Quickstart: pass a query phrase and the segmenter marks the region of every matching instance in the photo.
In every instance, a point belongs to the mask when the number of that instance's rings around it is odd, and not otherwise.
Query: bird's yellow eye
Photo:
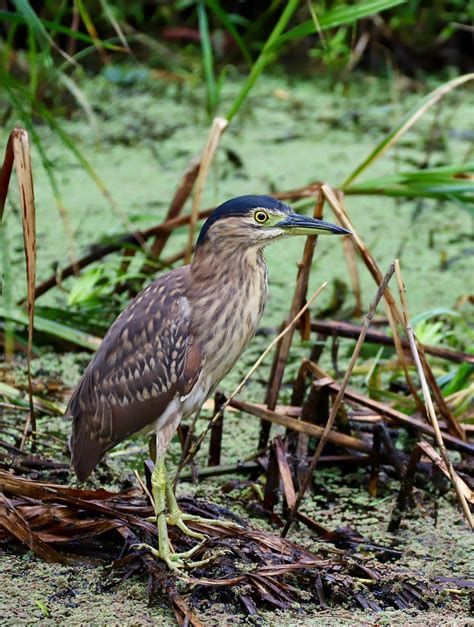
[[[267,221],[269,217],[267,213],[263,210],[259,210],[255,212],[254,217],[255,221],[261,224],[266,222]]]

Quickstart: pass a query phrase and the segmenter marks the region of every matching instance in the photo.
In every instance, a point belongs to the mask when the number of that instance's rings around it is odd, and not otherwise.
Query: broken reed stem
[[[27,363],[29,413],[24,428],[20,449],[24,446],[28,433],[31,427],[31,435],[32,451],[36,450],[36,421],[33,394],[33,390],[31,370],[31,362],[33,354],[33,334],[35,303],[36,257],[36,220],[31,158],[28,133],[20,128],[15,128],[11,133],[14,161],[16,172],[22,211],[23,238],[26,264],[27,292],[28,332]]]
[[[360,333],[361,327],[351,323],[332,320],[333,321],[313,320],[310,329],[325,336],[337,335],[341,337],[356,339]],[[464,353],[448,349],[423,344],[423,350],[428,354],[457,363],[467,363],[474,364],[474,355]],[[377,330],[369,330],[366,336],[366,342],[387,346],[394,346],[394,342],[393,338]],[[403,338],[400,338],[402,348],[409,348],[409,341]]]
[[[274,410],[276,406],[293,337],[293,331],[291,331],[278,343],[271,368],[268,386],[265,401],[269,410]],[[303,304],[307,293],[312,261],[317,243],[317,236],[307,236],[303,254],[301,261],[298,265],[298,269],[296,283],[288,317],[291,320],[297,313]],[[261,422],[258,448],[263,448],[267,445],[270,434],[271,423]],[[313,217],[317,219],[321,219],[323,214],[324,200],[321,190],[319,190],[313,213]]]
[[[382,274],[375,260],[365,244],[358,234],[349,218],[347,213],[341,202],[340,203],[331,187],[324,183],[321,188],[324,195],[342,226],[348,229],[352,232],[353,240],[364,262],[377,285],[380,285],[383,280]],[[398,322],[403,323],[402,315],[392,294],[389,288],[386,288],[384,296],[388,304],[392,311],[394,317]]]
[[[167,214],[165,218],[165,222],[177,217],[181,212],[190,194],[199,172],[200,162],[199,156],[194,156],[188,164],[169,206]],[[156,235],[150,250],[152,259],[156,260],[160,257],[172,231],[159,233]],[[153,273],[155,268],[152,264],[145,263],[141,270],[147,273]],[[187,247],[186,246],[183,256],[186,254]]]
[[[414,331],[411,325],[405,288],[400,267],[399,260],[395,260],[395,272],[402,305],[402,312],[405,328],[410,344],[411,352],[417,368],[421,385],[427,412],[434,430],[437,443],[443,460],[449,473],[450,478],[465,516],[471,528],[474,528],[474,520],[465,497],[459,484],[457,475],[447,454],[442,435],[436,415],[429,388],[418,350]]]
[[[400,336],[398,331],[397,324],[393,316],[392,310],[386,302],[386,312],[390,327],[392,331],[393,340],[398,360],[404,371],[406,381],[414,400],[417,409],[421,415],[427,417],[425,407],[417,391],[410,374],[408,368],[403,351],[403,348]]]
[[[361,288],[359,275],[356,261],[357,251],[356,246],[352,237],[342,237],[342,243],[347,265],[353,293],[355,301],[353,316],[359,318],[363,312]],[[335,194],[341,206],[344,206],[344,194],[341,190],[336,190]]]
[[[302,500],[311,480],[315,469],[328,438],[329,433],[332,429],[335,418],[343,400],[344,394],[364,341],[366,333],[378,305],[386,290],[388,284],[395,271],[395,264],[393,261],[381,282],[377,291],[373,302],[370,307],[365,319],[348,367],[345,374],[338,393],[331,408],[331,412],[326,424],[322,435],[303,481],[296,500],[281,534],[282,538],[286,536],[297,513]]]
[[[234,398],[241,390],[245,385],[249,379],[259,367],[269,353],[278,342],[290,331],[305,312],[312,304],[326,286],[328,282],[324,282],[312,295],[307,302],[294,317],[278,336],[276,336],[256,361],[226,401],[215,414],[205,429],[191,448],[187,456],[180,464],[177,471],[178,476],[185,464],[190,462],[195,455],[210,429],[221,416]]]
[[[188,264],[191,262],[194,240],[194,236],[203,192],[209,169],[213,159],[221,136],[228,125],[228,121],[223,118],[216,117],[213,121],[209,136],[203,151],[200,164],[199,171],[196,181],[196,186],[194,194],[189,225],[188,240],[184,263]]]

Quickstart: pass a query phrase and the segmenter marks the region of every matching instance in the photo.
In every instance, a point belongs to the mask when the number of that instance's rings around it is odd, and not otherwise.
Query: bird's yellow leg
[[[175,553],[169,538],[167,524],[166,509],[167,487],[169,485],[163,460],[157,460],[151,479],[158,534],[158,549],[146,544],[135,545],[135,548],[146,548],[156,557],[164,561],[171,570],[179,574],[183,568],[190,568],[202,566],[208,563],[209,559],[193,562],[186,562],[200,547],[199,545],[186,552],[179,553]],[[198,537],[204,537],[200,533]]]

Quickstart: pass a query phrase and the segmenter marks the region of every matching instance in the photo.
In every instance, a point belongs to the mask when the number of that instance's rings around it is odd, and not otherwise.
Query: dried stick
[[[450,478],[455,490],[465,516],[471,528],[474,528],[474,521],[461,486],[458,482],[458,477],[447,454],[443,438],[436,415],[431,397],[429,388],[418,350],[415,334],[411,325],[405,289],[400,267],[398,259],[395,262],[395,270],[402,306],[402,310],[406,332],[410,342],[410,346],[412,353],[418,372],[420,380],[427,411],[434,429],[437,443],[443,460],[449,473]]]
[[[289,332],[326,286],[328,286],[326,281],[316,290],[307,302],[285,328],[268,346],[262,353],[226,401],[214,415],[208,425],[191,448],[186,458],[180,464],[177,471],[177,477],[181,470],[195,455],[210,429],[221,417],[226,409],[234,398],[241,390],[245,385],[249,379],[259,367],[269,353],[285,334]]]
[[[292,431],[320,438],[324,435],[324,428],[304,420],[292,418],[288,416],[267,409],[259,405],[252,403],[235,399],[229,399],[229,405],[241,411],[257,417],[263,420],[283,426]],[[327,440],[338,446],[362,451],[368,453],[372,450],[370,444],[358,438],[346,434],[333,431],[328,431]]]
[[[194,157],[188,165],[177,188],[169,207],[165,220],[167,221],[177,217],[181,212],[192,190],[195,181],[198,175],[200,166],[200,157]],[[156,235],[150,251],[152,258],[156,259],[159,258],[166,244],[171,232],[160,232]],[[149,274],[155,270],[152,264],[144,264],[142,270]]]
[[[422,346],[418,341],[415,335],[415,340],[419,354],[420,359],[428,382],[436,402],[439,413],[443,416],[446,422],[448,431],[455,436],[466,441],[466,435],[464,430],[453,415],[446,402],[442,394],[435,377],[427,360]]]
[[[425,407],[421,399],[410,375],[406,361],[400,336],[398,330],[396,322],[393,317],[391,308],[386,303],[386,313],[393,336],[393,340],[397,354],[398,360],[404,371],[406,381],[415,402],[416,407],[420,414],[426,418],[427,416]]]
[[[342,237],[342,243],[352,287],[355,301],[355,305],[353,313],[353,316],[359,318],[363,312],[361,288],[359,274],[356,262],[356,247],[352,238],[350,237]],[[340,190],[336,190],[336,196],[342,206],[344,203],[344,194]]]
[[[343,337],[356,339],[361,331],[361,326],[343,321],[335,321],[313,320],[311,323],[311,330],[326,336],[330,336],[335,334]],[[457,363],[469,363],[474,364],[474,355],[464,353],[434,346],[422,344],[424,351],[428,354]],[[394,339],[388,335],[376,330],[368,330],[366,337],[366,342],[389,346],[394,346]],[[403,348],[409,348],[409,341],[403,338],[399,338]]]
[[[402,479],[396,505],[392,512],[391,519],[388,526],[388,531],[393,532],[398,530],[402,519],[402,515],[405,510],[412,491],[416,469],[421,459],[422,451],[420,447],[420,442],[414,448],[409,459],[404,475]]]
[[[335,193],[328,185],[324,184],[321,189],[342,225],[352,230],[353,234],[353,241],[357,244],[359,251],[374,279],[379,283],[381,279],[381,273],[376,263],[371,254],[355,230],[351,222],[343,205],[343,195],[339,194],[340,201],[339,203]],[[420,357],[423,364],[439,409],[448,424],[448,428],[455,436],[465,439],[465,435],[461,428],[453,416],[443,398],[436,381],[421,349],[420,352]],[[391,311],[393,319],[403,324],[403,316],[388,287],[385,293],[385,297],[387,304]]]
[[[419,442],[418,445],[423,452],[441,471],[449,480],[450,478],[449,472],[442,458],[436,450],[427,442]],[[474,493],[464,480],[457,475],[457,483],[464,496],[469,503],[474,504]]]
[[[383,280],[382,274],[375,260],[365,244],[358,234],[348,216],[346,211],[336,197],[335,193],[329,185],[323,184],[321,189],[324,195],[341,224],[352,232],[353,239],[366,266],[377,284],[380,285]],[[394,317],[398,322],[403,323],[402,315],[392,294],[389,288],[387,287],[384,295],[387,302],[394,314]]]
[[[365,319],[351,359],[340,388],[332,407],[330,415],[311,461],[308,471],[299,490],[297,499],[290,513],[287,521],[281,533],[282,538],[286,536],[295,517],[301,502],[312,478],[315,469],[325,445],[344,396],[345,390],[347,386],[364,341],[366,332],[375,313],[377,306],[385,292],[388,284],[395,271],[395,264],[392,262],[381,282],[377,291],[374,301],[371,305]]]
[[[189,228],[187,248],[185,258],[185,263],[188,264],[191,262],[195,231],[203,192],[209,169],[213,159],[221,136],[228,125],[228,121],[223,118],[216,117],[213,121],[209,136],[202,155],[194,193]]]
[[[276,406],[281,385],[288,356],[291,347],[294,330],[290,330],[278,343],[273,360],[265,402],[270,410],[274,410]],[[295,287],[288,318],[291,320],[303,305],[307,291],[312,260],[317,241],[317,236],[309,236],[306,240],[302,259],[299,265]],[[258,448],[263,448],[267,445],[270,432],[271,423],[263,421],[260,427],[260,432]],[[319,192],[314,211],[314,217],[321,220],[324,204],[324,198],[321,192]]]
[[[181,215],[143,231],[126,234],[113,243],[95,247],[93,251],[84,256],[75,263],[58,270],[55,274],[37,286],[35,290],[35,299],[42,295],[57,285],[61,280],[73,275],[76,269],[81,269],[100,259],[129,245],[135,246],[140,244],[139,240],[146,240],[160,233],[168,233],[174,229],[188,224],[191,218],[191,215]],[[207,218],[212,212],[214,208],[209,208],[199,212],[198,219]],[[21,305],[24,301],[20,300],[17,304]]]
[[[355,304],[352,316],[359,318],[362,314],[362,299],[360,281],[355,255],[356,251],[354,243],[350,237],[342,237],[342,243],[352,287],[353,295],[354,293]]]
[[[435,438],[435,432],[432,426],[426,422],[409,415],[403,413],[393,408],[388,405],[370,398],[357,392],[350,388],[346,388],[345,393],[346,400],[359,404],[372,410],[376,413],[386,417],[391,420],[408,428]],[[474,455],[474,444],[462,440],[450,434],[446,433],[444,437],[445,442],[449,443],[453,448],[469,455]],[[329,375],[316,364],[312,362],[308,362],[307,367],[320,378],[328,377],[331,382],[327,384],[329,389],[336,394],[339,393],[341,385],[333,380]]]
[[[35,301],[36,259],[36,214],[32,173],[31,157],[28,134],[24,129],[16,128],[10,133],[0,183],[0,220],[2,215],[8,189],[8,185],[11,174],[13,162],[15,166],[22,210],[23,239],[26,263],[28,327],[27,367],[29,410],[20,447],[23,448],[28,433],[31,427],[32,433],[32,450],[35,451],[36,445],[36,422],[31,371],[31,362],[33,354],[33,336]]]

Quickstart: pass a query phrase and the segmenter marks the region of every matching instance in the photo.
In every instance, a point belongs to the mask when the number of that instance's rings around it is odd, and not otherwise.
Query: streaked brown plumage
[[[73,466],[79,479],[84,481],[107,451],[133,433],[145,430],[156,434],[156,465],[152,480],[159,535],[159,550],[152,551],[174,569],[182,565],[181,558],[173,553],[169,543],[164,512],[167,506],[171,519],[188,535],[200,536],[187,528],[165,476],[163,458],[167,447],[181,419],[196,412],[220,381],[230,370],[255,334],[267,298],[267,270],[262,251],[266,245],[288,235],[305,235],[319,233],[349,233],[339,227],[293,213],[290,207],[268,196],[243,196],[224,203],[209,218],[202,229],[191,265],[171,271],[160,277],[140,293],[111,326],[95,356],[86,370],[68,405],[67,414],[73,418],[71,445]]]

